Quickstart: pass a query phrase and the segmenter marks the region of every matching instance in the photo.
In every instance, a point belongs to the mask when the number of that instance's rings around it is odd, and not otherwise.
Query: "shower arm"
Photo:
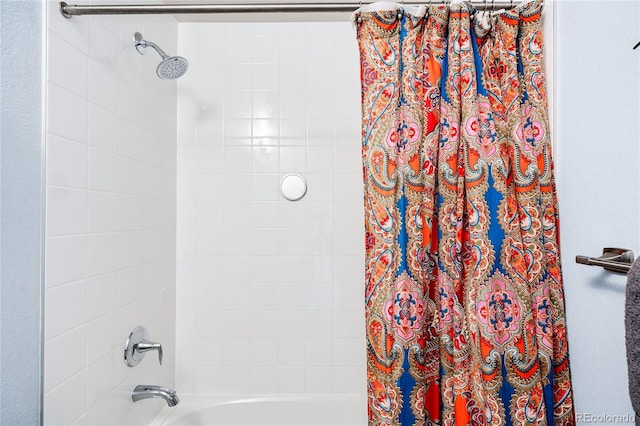
[[[142,39],[136,39],[135,46],[138,52],[142,55],[146,52],[143,50],[148,47],[152,47],[159,54],[163,60],[169,57],[160,47],[153,42]],[[136,36],[140,33],[136,33]]]

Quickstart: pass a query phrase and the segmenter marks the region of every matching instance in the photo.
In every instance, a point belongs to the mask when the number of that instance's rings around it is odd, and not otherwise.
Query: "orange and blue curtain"
[[[363,11],[357,15],[361,67],[363,160],[365,194],[366,278],[365,286],[369,425],[575,425],[559,250],[558,211],[554,182],[544,74],[540,2],[536,1],[495,13],[475,11],[471,3],[419,8],[415,13],[397,10]]]

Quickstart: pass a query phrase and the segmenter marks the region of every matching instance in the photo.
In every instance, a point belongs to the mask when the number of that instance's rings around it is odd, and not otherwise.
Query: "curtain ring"
[[[404,0],[403,0],[400,5],[400,9],[398,9],[397,14],[397,20],[401,20],[403,16],[404,10],[403,12],[404,4]]]
[[[495,8],[495,0],[491,0],[491,12],[494,12]]]

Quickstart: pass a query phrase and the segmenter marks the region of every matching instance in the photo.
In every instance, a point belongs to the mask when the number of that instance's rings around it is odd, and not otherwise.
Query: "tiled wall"
[[[133,32],[139,31],[171,53],[177,49],[177,24],[172,17],[79,17],[67,20],[57,12],[58,2],[48,4],[46,124],[46,225],[44,407],[45,425],[92,425],[147,424],[164,404],[161,400],[145,400],[133,405],[129,394],[135,384],[174,385],[176,139],[176,82],[160,81],[154,73],[160,58],[153,52],[140,56],[132,45]],[[156,355],[151,352],[137,368],[126,367],[122,358],[122,346],[130,331],[137,325],[147,326],[151,339],[162,343],[165,351],[164,363],[160,368]]]
[[[191,71],[178,82],[178,186],[176,386],[185,392],[240,394],[361,393],[365,391],[363,286],[364,240],[363,231],[358,50],[353,29],[349,23],[304,23],[205,24],[201,23],[179,23],[179,51],[191,60]],[[302,174],[308,182],[307,196],[293,203],[279,195],[279,179],[290,171]]]

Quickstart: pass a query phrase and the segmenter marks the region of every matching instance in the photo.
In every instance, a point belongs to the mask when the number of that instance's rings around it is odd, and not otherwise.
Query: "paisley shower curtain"
[[[470,3],[406,10],[360,11],[357,16],[361,66],[363,159],[365,194],[366,262],[366,322],[369,425],[520,425],[575,424],[567,342],[558,235],[558,214],[552,165],[543,64],[541,5],[538,0],[499,13],[477,12]]]

